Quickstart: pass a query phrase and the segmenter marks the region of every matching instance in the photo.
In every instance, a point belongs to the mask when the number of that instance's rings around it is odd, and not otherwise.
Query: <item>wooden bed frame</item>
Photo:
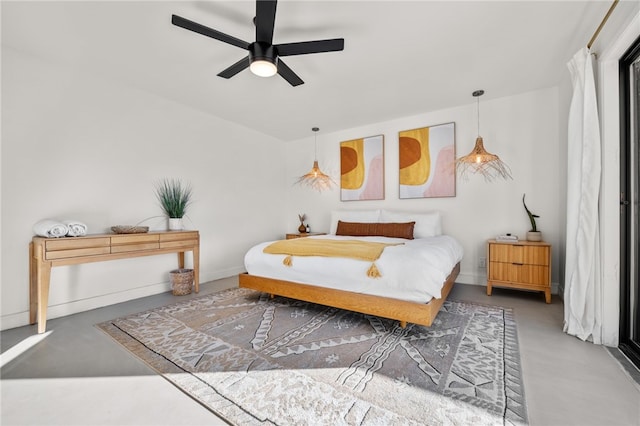
[[[239,287],[247,288],[269,293],[272,297],[277,295],[366,314],[374,315],[399,321],[402,328],[406,327],[407,322],[431,327],[432,323],[451,290],[460,270],[460,264],[457,263],[443,285],[441,298],[432,300],[425,304],[384,297],[333,289],[252,275],[245,273],[239,275]]]

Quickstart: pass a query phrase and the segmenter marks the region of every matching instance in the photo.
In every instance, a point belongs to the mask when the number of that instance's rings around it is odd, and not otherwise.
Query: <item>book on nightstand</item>
[[[505,235],[500,235],[496,237],[496,241],[501,242],[515,242],[519,241],[518,236],[510,234],[503,234]]]

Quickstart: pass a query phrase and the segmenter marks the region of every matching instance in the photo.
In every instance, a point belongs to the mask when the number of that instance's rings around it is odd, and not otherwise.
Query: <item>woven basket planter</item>
[[[193,269],[178,269],[170,271],[171,282],[172,284],[172,289],[173,295],[186,295],[192,293],[192,287],[194,279],[194,273]]]

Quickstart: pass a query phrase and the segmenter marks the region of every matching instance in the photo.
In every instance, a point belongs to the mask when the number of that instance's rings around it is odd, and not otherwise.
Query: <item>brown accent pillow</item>
[[[370,223],[346,222],[338,221],[336,235],[349,236],[380,236],[396,238],[413,239],[413,235],[415,222],[401,223]]]
[[[349,222],[338,221],[336,235],[349,236],[372,236],[376,235],[376,223],[371,223]]]
[[[415,222],[409,222],[405,223],[377,223],[377,235],[395,238],[414,239],[414,230]]]

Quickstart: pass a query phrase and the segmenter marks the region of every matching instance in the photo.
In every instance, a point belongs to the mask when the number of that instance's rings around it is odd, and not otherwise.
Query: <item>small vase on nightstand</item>
[[[305,218],[306,220],[306,215],[304,214],[298,214],[298,217],[300,221],[300,225],[298,228],[298,232],[301,233],[305,233],[307,228],[304,223]]]
[[[535,242],[539,242],[542,241],[541,231],[528,231],[527,234],[527,241]]]

